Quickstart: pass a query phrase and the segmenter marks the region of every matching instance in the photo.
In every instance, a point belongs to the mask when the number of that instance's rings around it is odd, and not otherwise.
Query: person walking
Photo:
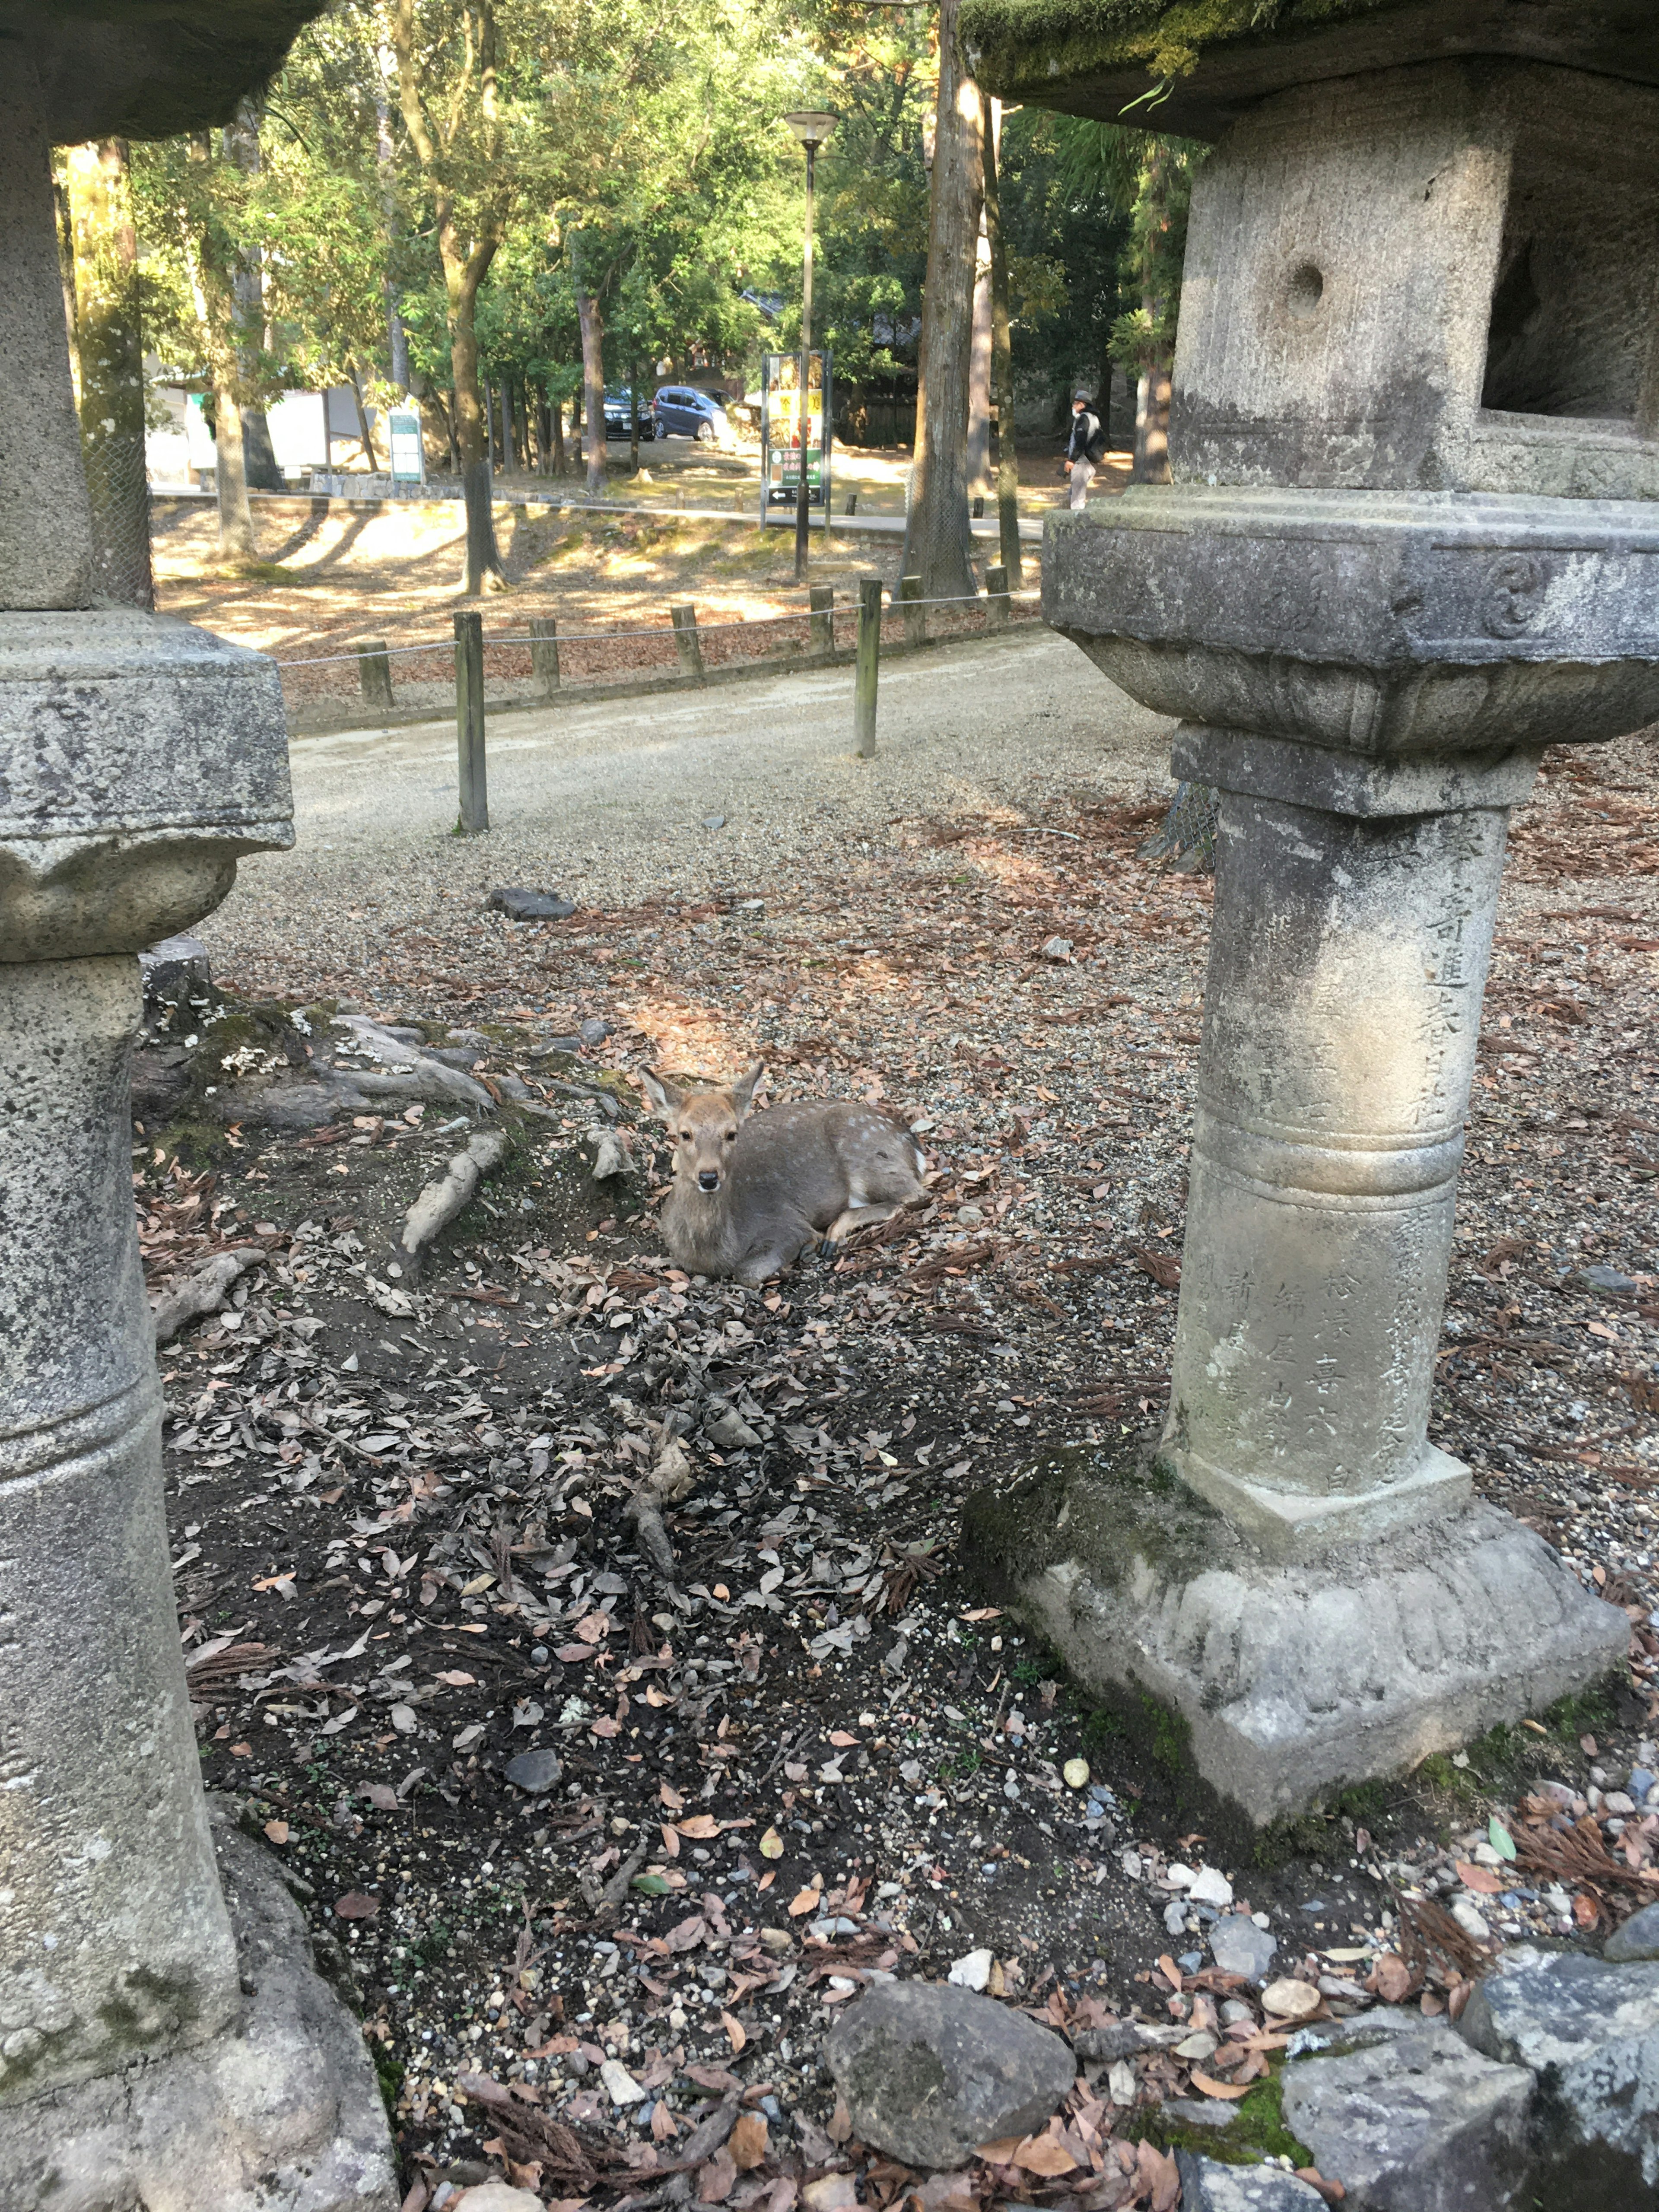
[[[1079,389],[1073,396],[1072,430],[1062,466],[1062,474],[1070,473],[1069,506],[1073,512],[1085,507],[1088,489],[1106,453],[1106,434],[1101,418],[1091,410],[1088,392]]]

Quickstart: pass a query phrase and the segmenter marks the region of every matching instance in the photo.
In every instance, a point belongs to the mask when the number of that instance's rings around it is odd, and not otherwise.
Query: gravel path
[[[861,762],[852,751],[852,672],[797,674],[703,694],[517,713],[492,724],[489,741],[491,835],[476,842],[455,839],[456,762],[453,719],[386,733],[357,732],[297,741],[292,751],[298,851],[245,863],[237,890],[202,931],[219,960],[238,972],[257,966],[273,988],[315,988],[313,967],[290,958],[298,915],[313,957],[356,938],[372,907],[381,927],[505,883],[567,890],[586,907],[631,906],[648,893],[775,889],[841,844],[855,861],[893,846],[896,824],[938,813],[1040,812],[1046,795],[1079,792],[1152,793],[1166,787],[1169,726],[1097,678],[1071,643],[1043,632],[891,662],[882,672],[878,758]]]

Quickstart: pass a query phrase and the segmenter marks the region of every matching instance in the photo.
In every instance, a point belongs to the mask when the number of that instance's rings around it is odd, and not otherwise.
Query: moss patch
[[[1260,2163],[1265,2157],[1289,2158],[1296,2168],[1314,2165],[1313,2154],[1291,2134],[1285,2123],[1282,2105],[1282,2067],[1272,2070],[1232,2107],[1233,2118],[1224,2130],[1185,2122],[1164,2107],[1153,2107],[1138,2114],[1121,2130],[1131,2140],[1146,2139],[1165,2152],[1182,2149],[1224,2163],[1244,2166]]]

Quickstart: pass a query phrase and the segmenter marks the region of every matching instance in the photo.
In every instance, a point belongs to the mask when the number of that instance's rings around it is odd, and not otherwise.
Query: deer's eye
[[[683,1129],[679,1133],[680,1140],[688,1144],[693,1141],[692,1133],[688,1129]]]
[[[734,1140],[738,1133],[736,1128],[730,1128],[724,1133],[726,1142],[729,1143]]]

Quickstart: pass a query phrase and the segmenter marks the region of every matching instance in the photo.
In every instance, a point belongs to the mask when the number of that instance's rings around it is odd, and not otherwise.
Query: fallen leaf
[[[1011,2163],[1024,2138],[1010,2137],[993,2141],[977,2146],[974,2155],[988,2163],[999,2166],[1006,2166]]]
[[[1160,1971],[1178,1995],[1182,1990],[1183,1979],[1181,1970],[1170,1954],[1164,1954],[1159,1957],[1158,1963]]]
[[[1461,1860],[1455,1863],[1455,1870],[1464,1887],[1482,1895],[1497,1895],[1507,1887],[1504,1881],[1491,1869]]]
[[[737,2171],[733,2159],[726,2149],[721,2148],[700,2168],[697,2177],[697,2200],[704,2203],[722,2203],[735,2184]]]
[[[1312,2187],[1329,2203],[1335,2204],[1343,2202],[1346,2194],[1345,2186],[1340,2181],[1324,2178],[1316,2166],[1295,2170],[1297,2178]]]
[[[659,1829],[665,1851],[669,1857],[674,1858],[679,1856],[679,1838],[672,1827],[665,1824],[661,1824]]]
[[[1076,2161],[1064,2146],[1045,2133],[1029,2137],[1018,2144],[1010,2162],[1016,2166],[1028,2172],[1050,2177],[1069,2172],[1074,2169]]]
[[[1494,1814],[1489,1820],[1488,1837],[1492,1847],[1502,1859],[1511,1862],[1516,1857],[1516,1847],[1507,1828]]]
[[[730,2012],[722,2010],[720,2016],[722,2024],[726,2030],[734,2054],[741,2053],[748,2040],[747,2033],[740,2021]]]
[[[745,2112],[737,2120],[727,2145],[738,2171],[744,2173],[764,2163],[769,2153],[769,2132],[765,2117],[758,2112]]]
[[[1222,2082],[1194,2069],[1190,2077],[1194,2086],[1211,2097],[1231,2100],[1241,2098],[1249,2094],[1249,2084],[1237,2085]]]
[[[677,2139],[679,2124],[665,2099],[659,2098],[653,2107],[651,2123],[651,2132],[653,2141],[659,2143]]]
[[[612,1632],[614,1622],[611,1615],[602,1611],[596,1611],[576,1623],[575,1634],[581,1642],[590,1645],[596,1644]]]
[[[349,1920],[370,1920],[377,1915],[380,1908],[380,1899],[360,1891],[350,1891],[337,1899],[332,1909],[337,1917]]]
[[[836,1730],[830,1735],[829,1741],[831,1745],[840,1747],[848,1747],[856,1746],[861,1741],[858,1737],[843,1730]]]
[[[801,1890],[787,1907],[790,1917],[800,1917],[818,1909],[822,1898],[822,1891],[817,1888]]]
[[[782,1856],[785,1848],[783,1840],[775,1826],[768,1828],[760,1839],[758,1848],[762,1856],[768,1859],[777,1859]]]
[[[440,1670],[434,1676],[435,1680],[451,1686],[461,1687],[473,1686],[477,1679],[469,1673],[459,1669]]]
[[[400,1802],[395,1790],[390,1785],[376,1783],[362,1785],[362,1794],[368,1802],[377,1809],[392,1812],[399,1809]]]
[[[693,1840],[705,1840],[715,1838],[720,1833],[720,1824],[712,1814],[702,1814],[673,1824],[679,1836]]]
[[[684,1802],[683,1796],[665,1780],[660,1780],[659,1787],[660,1802],[665,1809],[675,1811],[683,1809]]]
[[[1411,1970],[1395,1953],[1384,1953],[1377,1958],[1368,1985],[1388,2004],[1397,2004],[1402,2002],[1411,1990],[1413,1978]]]
[[[1593,1899],[1581,1893],[1573,1898],[1573,1912],[1576,1923],[1581,1928],[1589,1929],[1595,1926],[1599,1917],[1599,1908]]]
[[[284,1820],[275,1818],[264,1823],[264,1832],[269,1840],[275,1844],[285,1844],[289,1838],[290,1830],[289,1823]]]
[[[1263,1992],[1261,2002],[1265,2011],[1282,2018],[1302,2019],[1320,2009],[1322,2001],[1319,1991],[1306,1983],[1285,1977],[1269,1984]]]
[[[849,2109],[844,2096],[840,2096],[827,2124],[827,2132],[833,2142],[838,2144],[845,2143],[852,2135],[852,2121]]]

